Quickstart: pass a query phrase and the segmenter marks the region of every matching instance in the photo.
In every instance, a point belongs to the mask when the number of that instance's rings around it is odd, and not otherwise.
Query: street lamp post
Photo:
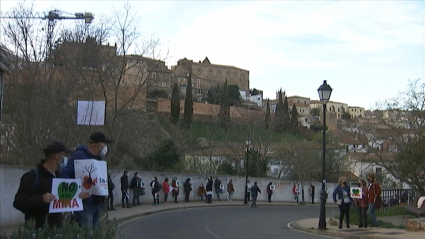
[[[325,208],[326,200],[325,181],[326,183],[325,174],[325,163],[326,141],[326,111],[327,109],[326,104],[329,100],[332,92],[332,88],[328,85],[326,80],[324,80],[323,84],[319,87],[318,92],[321,103],[322,101],[323,107],[323,141],[322,164],[322,187],[320,195],[321,202],[320,209],[320,215],[318,228],[322,230],[326,229],[326,219]]]
[[[247,204],[248,202],[248,195],[247,197],[248,186],[247,181],[248,183],[248,163],[249,159],[248,157],[249,149],[251,144],[251,140],[252,139],[248,138],[245,140],[246,146],[246,163],[245,161],[246,167],[246,176],[245,189],[244,204]]]

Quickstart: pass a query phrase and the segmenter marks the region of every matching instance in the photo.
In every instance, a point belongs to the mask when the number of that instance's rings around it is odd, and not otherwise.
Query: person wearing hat
[[[108,150],[107,144],[114,142],[107,138],[103,133],[99,132],[94,132],[90,137],[88,145],[81,145],[77,147],[70,157],[68,165],[61,171],[61,177],[66,178],[70,178],[74,179],[75,175],[74,160],[93,159],[99,160],[103,160],[103,157],[107,154]],[[89,192],[81,192],[79,197],[83,198],[83,206],[84,210],[82,211],[75,212],[76,220],[80,227],[88,227],[98,228],[100,220],[101,213],[103,206],[104,196],[91,195]]]
[[[55,195],[51,194],[52,188],[53,178],[57,178],[59,174],[58,170],[65,167],[68,161],[68,154],[72,153],[72,151],[66,147],[64,143],[57,141],[51,141],[44,149],[45,158],[38,163],[35,168],[24,174],[21,178],[19,188],[14,199],[13,206],[25,214],[25,224],[30,220],[34,220],[36,228],[43,228],[47,220],[48,227],[62,227],[62,213],[49,213],[49,204],[55,199]]]

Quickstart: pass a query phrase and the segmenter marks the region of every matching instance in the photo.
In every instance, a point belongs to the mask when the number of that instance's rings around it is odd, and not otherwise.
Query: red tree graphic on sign
[[[97,183],[97,179],[92,180],[91,174],[97,170],[98,169],[94,167],[94,164],[89,165],[91,166],[84,166],[83,174],[85,172],[89,173],[87,174],[89,175],[84,176],[83,183],[83,187],[88,190],[89,189]]]

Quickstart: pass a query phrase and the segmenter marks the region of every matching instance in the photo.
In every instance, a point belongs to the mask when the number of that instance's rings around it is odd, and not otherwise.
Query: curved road
[[[319,207],[283,206],[265,206],[259,205],[259,208],[241,207],[210,207],[180,210],[169,212],[161,213],[132,220],[123,224],[118,228],[118,232],[128,238],[171,239],[169,238],[184,239],[264,239],[283,238],[316,239],[325,237],[308,234],[292,230],[286,225],[290,222],[306,218],[318,217],[319,213]],[[327,208],[327,216],[336,214],[336,209]]]

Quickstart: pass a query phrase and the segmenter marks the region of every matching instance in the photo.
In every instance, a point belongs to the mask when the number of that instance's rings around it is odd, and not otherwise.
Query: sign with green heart
[[[52,185],[52,193],[55,197],[53,201],[50,203],[49,210],[50,213],[62,212],[79,211],[83,210],[82,200],[79,196],[81,189],[81,179],[66,179],[54,178]]]
[[[362,197],[362,191],[363,191],[361,187],[351,187],[350,190],[350,194],[351,198],[356,198],[361,199]]]

